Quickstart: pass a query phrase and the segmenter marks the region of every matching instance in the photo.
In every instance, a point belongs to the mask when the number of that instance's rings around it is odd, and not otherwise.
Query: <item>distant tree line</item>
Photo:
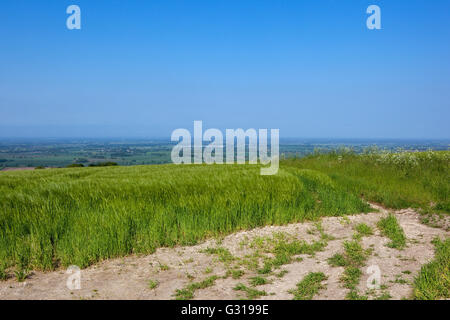
[[[118,163],[109,161],[105,162],[90,163],[88,166],[91,167],[99,167],[114,166],[118,166]],[[85,167],[85,165],[81,163],[75,163],[67,166],[67,168]]]

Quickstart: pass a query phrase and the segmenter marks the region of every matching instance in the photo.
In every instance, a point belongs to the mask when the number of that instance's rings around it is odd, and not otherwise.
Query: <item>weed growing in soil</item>
[[[150,280],[149,279],[148,284],[149,289],[155,289],[157,286],[158,288],[159,282],[158,280]]]
[[[324,289],[322,282],[328,278],[322,272],[314,273],[311,272],[305,276],[303,280],[297,283],[297,288],[288,291],[294,295],[294,300],[310,300],[322,289]]]
[[[346,298],[351,300],[368,298],[367,297],[359,295],[356,288],[360,280],[362,273],[360,267],[364,266],[368,256],[371,252],[372,249],[364,250],[360,244],[359,239],[344,242],[344,254],[337,253],[328,259],[328,263],[332,266],[338,266],[345,267],[344,272],[340,279],[343,283],[344,287],[350,290]]]
[[[177,289],[175,293],[175,298],[178,300],[189,300],[193,298],[196,290],[201,289],[202,289],[213,286],[218,276],[211,276],[204,280],[203,281],[191,283],[184,288],[182,289]]]
[[[436,238],[433,242],[435,249],[435,257],[433,261],[423,266],[420,271],[414,282],[414,299],[427,300],[446,299],[450,298],[450,238],[443,240]]]
[[[393,214],[389,214],[389,216],[380,220],[377,224],[381,231],[384,236],[388,237],[392,241],[386,246],[393,248],[399,249],[399,250],[403,249],[406,245],[406,237],[403,230],[399,224],[396,218]]]
[[[262,291],[252,288],[250,288],[241,283],[240,283],[235,287],[234,286],[233,290],[238,291],[242,291],[246,293],[247,297],[247,299],[252,300],[253,300],[260,297],[261,296],[267,296],[267,292],[266,291]]]

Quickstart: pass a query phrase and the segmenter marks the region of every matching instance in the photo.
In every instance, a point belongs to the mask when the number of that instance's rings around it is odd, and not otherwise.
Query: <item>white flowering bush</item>
[[[425,152],[399,150],[395,152],[390,152],[386,150],[382,150],[371,148],[364,153],[363,156],[371,160],[375,160],[377,164],[384,165],[392,165],[401,170],[409,170],[423,166],[449,166],[450,160],[450,152],[439,152],[430,150]]]

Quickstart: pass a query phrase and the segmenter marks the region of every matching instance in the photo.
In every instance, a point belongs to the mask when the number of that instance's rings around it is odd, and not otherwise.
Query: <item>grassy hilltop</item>
[[[326,174],[339,186],[350,193],[361,196],[366,200],[379,203],[387,207],[397,209],[410,207],[421,208],[423,212],[443,212],[450,213],[450,151],[429,151],[413,153],[409,152],[393,153],[382,153],[376,152],[357,155],[351,152],[333,152],[325,154],[309,156],[298,160],[288,160],[283,164],[289,166],[312,169]]]
[[[166,165],[123,167],[58,169],[0,173],[0,260],[4,268],[14,266],[20,269],[36,269],[49,270],[73,264],[84,267],[103,259],[135,253],[149,253],[160,247],[181,244],[193,244],[205,238],[270,224],[280,224],[315,219],[321,216],[333,216],[366,212],[370,209],[364,199],[378,202],[393,208],[414,207],[429,211],[449,212],[449,152],[429,152],[420,154],[373,154],[361,155],[333,153],[283,161],[277,176],[260,176],[259,167],[252,165]]]

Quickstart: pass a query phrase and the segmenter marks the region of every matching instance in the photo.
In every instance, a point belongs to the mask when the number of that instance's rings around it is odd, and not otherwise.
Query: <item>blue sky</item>
[[[41,1],[1,0],[0,8],[0,137],[170,137],[172,130],[181,127],[192,129],[194,120],[203,120],[203,128],[280,128],[280,137],[379,138],[450,138],[450,2],[437,0],[384,1],[316,0],[268,1],[232,0],[136,1],[102,0]],[[66,7],[75,3],[81,7],[82,30],[66,29]],[[372,3],[381,7],[382,30],[367,30],[366,25],[366,9]]]

